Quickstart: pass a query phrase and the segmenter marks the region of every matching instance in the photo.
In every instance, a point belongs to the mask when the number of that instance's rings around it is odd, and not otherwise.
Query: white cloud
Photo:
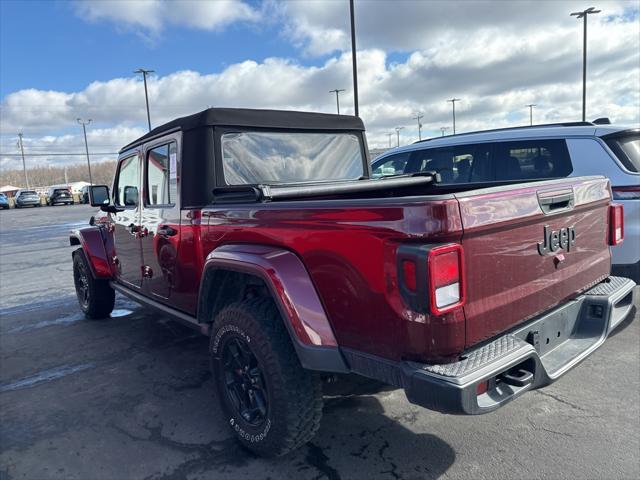
[[[129,0],[125,1],[117,0],[76,0],[75,5],[75,11],[79,17],[88,21],[110,21],[119,27],[141,27],[151,34],[157,34],[165,25],[177,25],[206,30],[219,30],[232,23],[240,21],[254,22],[260,19],[260,12],[241,0],[219,0],[213,1],[191,0]]]
[[[423,136],[439,135],[441,126],[450,126],[451,110],[445,99],[455,96],[463,99],[457,106],[458,132],[528,123],[527,103],[537,103],[533,116],[536,123],[579,120],[581,111],[581,27],[568,13],[584,6],[573,2],[444,2],[372,2],[356,1],[359,38],[358,60],[361,115],[367,127],[370,146],[385,147],[394,126],[406,126],[402,133],[404,143],[417,139],[417,126],[412,118],[417,110],[423,112]],[[153,126],[211,106],[275,108],[335,112],[335,97],[328,91],[337,88],[347,89],[340,97],[342,113],[352,113],[351,57],[348,42],[348,4],[316,1],[266,5],[260,8],[286,24],[285,33],[310,54],[338,51],[316,66],[305,66],[292,59],[269,58],[261,62],[248,60],[228,66],[220,72],[206,74],[187,70],[149,79],[149,93]],[[132,77],[93,83],[78,92],[19,90],[2,99],[0,123],[2,153],[15,152],[15,131],[25,131],[28,149],[58,151],[81,150],[82,140],[76,117],[92,118],[89,143],[92,150],[102,146],[115,149],[143,133],[147,120],[141,79]],[[638,3],[606,2],[601,15],[589,18],[588,119],[606,116],[619,123],[640,122],[640,43],[637,11],[629,15],[629,9]],[[199,29],[214,23],[203,10],[196,19],[167,19],[161,8],[144,1],[118,13],[130,25],[133,8],[146,9],[152,25],[179,22]],[[224,14],[218,9],[216,18],[250,17],[256,13],[234,3],[234,14]],[[106,2],[95,2],[101,13],[91,10],[96,19],[107,18]],[[211,8],[211,3],[189,4],[182,14],[194,8]],[[52,156],[51,163],[66,160]],[[407,52],[401,56],[387,52]]]

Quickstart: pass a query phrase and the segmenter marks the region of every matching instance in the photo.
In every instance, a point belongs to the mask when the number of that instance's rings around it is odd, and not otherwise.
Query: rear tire
[[[90,267],[82,248],[73,251],[73,274],[77,298],[81,308],[87,318],[94,319],[107,318],[113,310],[115,302],[115,292],[106,280],[95,279],[92,274]]]
[[[221,407],[227,422],[242,445],[260,456],[271,457],[284,455],[307,443],[315,434],[319,427],[323,406],[320,374],[302,368],[284,324],[272,299],[262,297],[232,304],[223,309],[215,318],[210,339],[210,360]]]

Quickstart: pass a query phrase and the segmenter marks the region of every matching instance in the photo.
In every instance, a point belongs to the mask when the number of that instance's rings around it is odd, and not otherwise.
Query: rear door
[[[178,152],[180,140],[180,133],[164,137],[146,145],[144,151],[144,181],[143,206],[141,210],[141,230],[143,289],[145,293],[160,300],[168,299],[176,279],[175,265],[180,238],[180,212],[178,192]]]
[[[464,248],[467,291],[467,303],[465,307],[467,347],[476,344],[553,307],[583,291],[609,274],[610,262],[608,243],[608,206],[610,197],[608,180],[601,177],[581,177],[497,187],[456,194],[459,201],[464,232],[462,243]]]

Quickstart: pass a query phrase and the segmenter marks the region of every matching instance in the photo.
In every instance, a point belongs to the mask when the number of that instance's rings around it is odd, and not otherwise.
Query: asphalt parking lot
[[[598,351],[554,385],[531,393],[491,414],[478,417],[457,417],[434,413],[409,404],[401,390],[381,389],[369,382],[338,382],[327,394],[321,430],[311,443],[287,457],[274,460],[258,459],[238,446],[218,415],[207,360],[207,339],[179,324],[145,310],[119,296],[112,319],[87,322],[79,312],[73,291],[68,230],[86,223],[93,209],[79,206],[0,211],[0,479],[243,479],[300,479],[545,478],[640,478],[640,322],[628,319]]]

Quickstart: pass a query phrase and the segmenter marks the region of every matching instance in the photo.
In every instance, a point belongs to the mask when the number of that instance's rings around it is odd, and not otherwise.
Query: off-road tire
[[[226,421],[243,446],[261,456],[270,457],[283,456],[310,441],[319,427],[323,408],[321,379],[318,373],[303,369],[296,354],[287,330],[276,306],[271,298],[260,297],[229,305],[216,316],[212,327],[209,350],[212,370],[220,404]],[[230,398],[225,379],[225,372],[222,359],[226,342],[235,336],[244,340],[256,359],[266,386],[268,403],[265,417],[261,424],[255,426],[244,420]]]
[[[73,269],[74,283],[79,304],[86,317],[92,319],[99,319],[108,317],[113,310],[115,301],[115,292],[106,280],[95,279],[92,274],[91,270],[83,250],[84,249],[80,248],[73,252]],[[84,276],[86,283],[83,280]]]

